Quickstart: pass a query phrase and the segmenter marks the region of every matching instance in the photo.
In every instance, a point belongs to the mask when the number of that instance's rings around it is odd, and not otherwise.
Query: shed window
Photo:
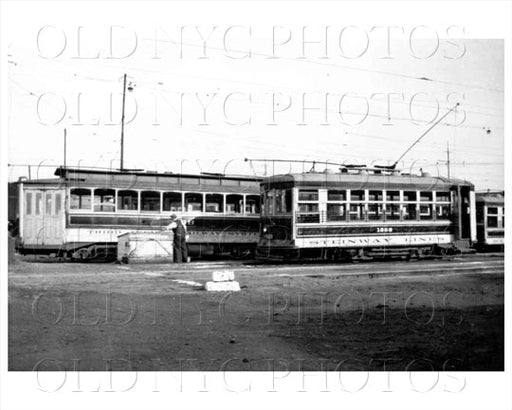
[[[219,213],[223,212],[223,204],[224,200],[222,194],[206,194],[205,200],[206,202],[206,209],[205,207],[206,212],[212,212]]]
[[[92,198],[90,189],[76,188],[70,189],[70,209],[74,209],[89,210],[91,209],[91,200]]]
[[[94,189],[94,211],[103,211],[110,212],[115,211],[115,190],[111,189]]]
[[[131,211],[138,211],[138,192],[131,190],[119,190],[117,197],[117,206],[118,210]]]
[[[181,212],[183,208],[182,207],[182,193],[178,192],[164,192],[163,195],[163,211],[177,212]]]
[[[156,212],[160,212],[161,196],[160,192],[154,191],[141,191],[141,211]]]
[[[189,212],[196,211],[202,212],[203,210],[203,195],[200,193],[185,193],[185,210]]]

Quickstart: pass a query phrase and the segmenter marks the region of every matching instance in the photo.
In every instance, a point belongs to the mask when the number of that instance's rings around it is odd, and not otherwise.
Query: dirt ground
[[[386,262],[345,266],[321,265],[276,265],[268,266],[207,262],[175,267],[171,265],[133,265],[20,262],[9,267],[9,370],[251,370],[504,370],[504,290],[503,257],[488,257],[482,262],[422,262],[408,263]],[[210,279],[212,270],[233,269],[243,290],[235,293],[206,292],[201,285]]]

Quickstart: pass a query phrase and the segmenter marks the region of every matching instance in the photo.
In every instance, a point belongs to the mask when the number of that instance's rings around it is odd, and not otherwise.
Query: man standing
[[[184,224],[180,218],[178,218],[176,214],[172,214],[170,218],[171,218],[171,222],[166,229],[172,229],[173,233],[173,258],[175,263],[188,262],[187,239],[187,233],[186,228]]]

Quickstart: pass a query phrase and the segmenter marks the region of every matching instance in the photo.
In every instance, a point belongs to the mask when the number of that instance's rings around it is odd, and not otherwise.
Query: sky
[[[27,2],[11,10],[14,16],[7,29],[7,81],[2,88],[8,95],[8,104],[3,113],[7,118],[9,181],[28,174],[29,163],[32,178],[52,175],[55,167],[64,162],[63,134],[67,133],[67,166],[119,168],[123,77],[127,73],[124,140],[125,168],[179,172],[216,172],[266,175],[311,169],[311,165],[244,161],[244,159],[283,159],[365,164],[392,164],[437,120],[460,104],[422,139],[397,165],[406,172],[428,171],[434,175],[447,176],[447,152],[449,148],[451,176],[472,181],[478,190],[504,188],[504,51],[502,39],[473,40],[471,26],[445,16],[432,25],[422,22],[420,11],[409,10],[407,23],[368,14],[356,7],[348,9],[339,4],[328,3],[329,12],[322,12],[306,3],[285,4],[281,3],[266,12],[250,3],[242,6],[229,2],[223,10],[200,3],[188,6],[181,3],[153,3],[146,7],[128,1],[118,13],[116,8],[50,2],[31,6],[30,18],[26,18]],[[315,165],[320,172],[326,165]]]

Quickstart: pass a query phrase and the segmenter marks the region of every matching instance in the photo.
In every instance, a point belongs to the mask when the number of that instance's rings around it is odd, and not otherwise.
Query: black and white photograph
[[[505,231],[506,196],[510,182],[511,2],[339,1],[105,1],[1,1],[1,139],[2,233],[0,400],[1,409],[195,409],[199,408],[372,409],[507,409],[512,406],[510,344],[510,280],[504,280],[511,246]]]

